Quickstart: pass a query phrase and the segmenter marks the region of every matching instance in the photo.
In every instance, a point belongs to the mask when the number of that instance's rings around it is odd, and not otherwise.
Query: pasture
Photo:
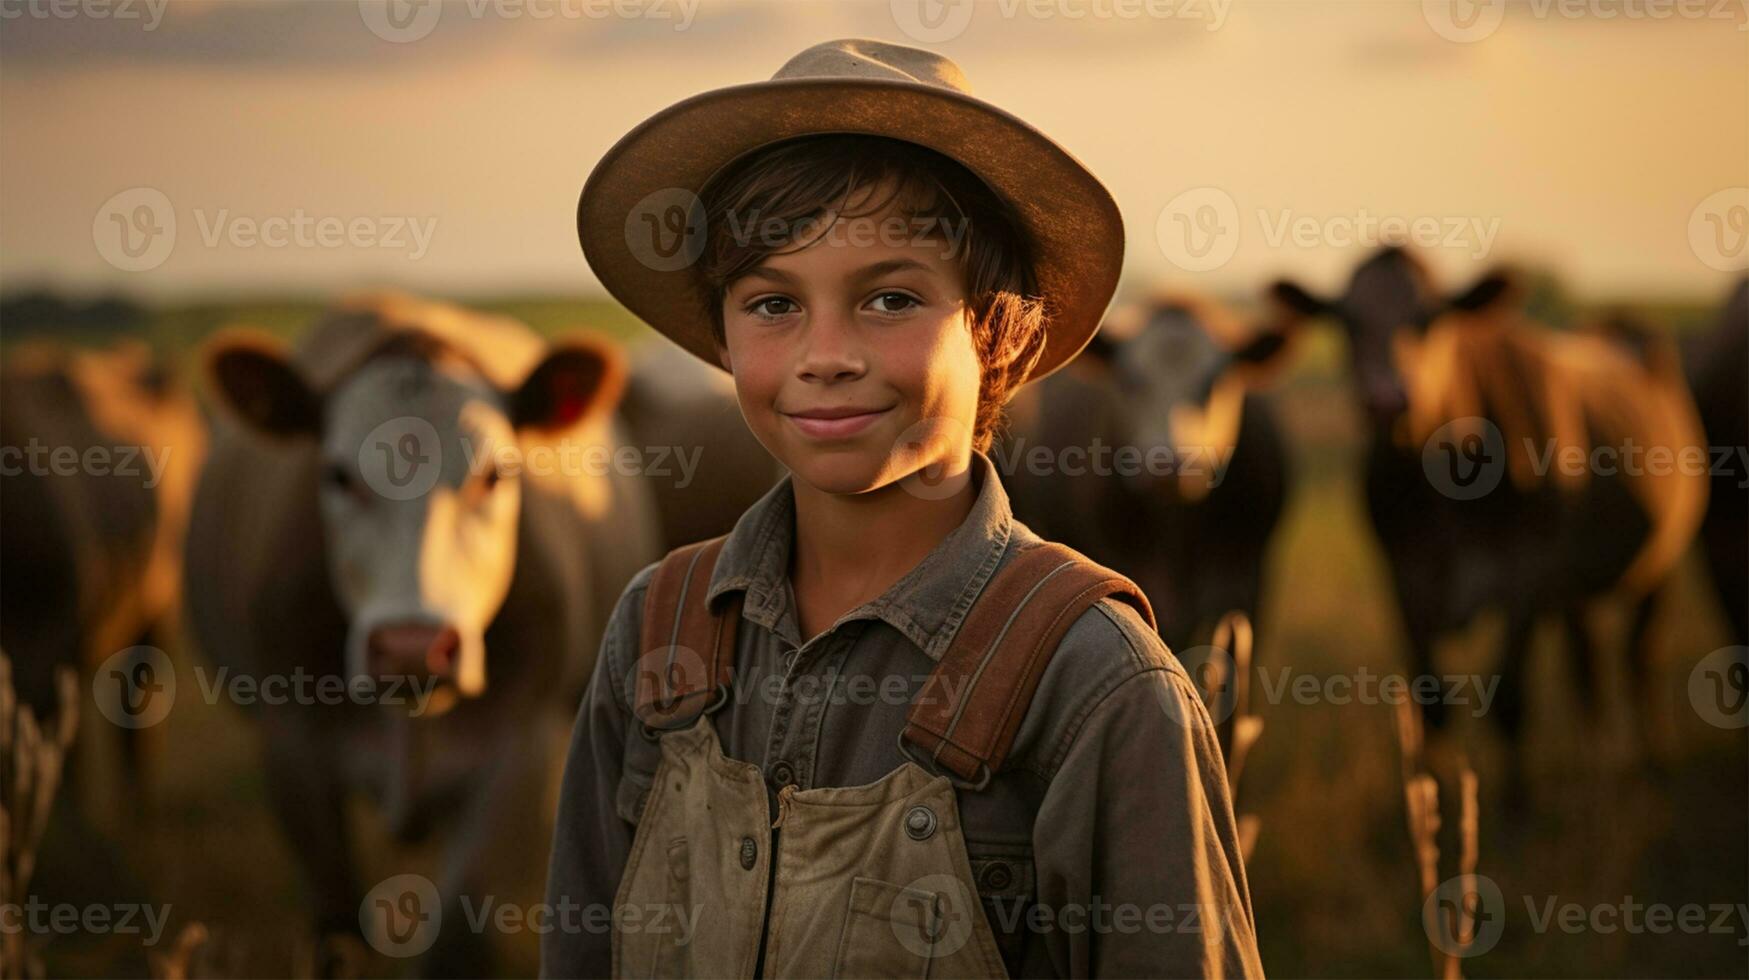
[[[1269,559],[1251,696],[1267,727],[1248,764],[1238,808],[1261,818],[1261,835],[1248,869],[1265,969],[1274,977],[1422,976],[1429,970],[1419,892],[1409,848],[1390,705],[1366,696],[1366,679],[1406,669],[1382,561],[1361,503],[1357,432],[1340,339],[1328,327],[1310,332],[1271,393],[1294,455],[1290,498]],[[1703,656],[1726,643],[1719,610],[1691,554],[1656,619],[1655,741],[1647,759],[1632,744],[1620,652],[1609,648],[1609,697],[1599,725],[1586,727],[1557,628],[1538,630],[1529,667],[1530,806],[1514,814],[1499,794],[1506,749],[1488,718],[1457,709],[1457,729],[1481,783],[1479,872],[1498,884],[1504,897],[1501,938],[1491,951],[1463,963],[1468,976],[1742,976],[1749,963],[1749,926],[1738,906],[1749,893],[1749,757],[1743,733],[1711,726],[1690,705],[1689,672]],[[162,741],[149,814],[128,812],[98,763],[74,774],[60,797],[60,815],[75,792],[97,793],[98,828],[57,817],[44,842],[34,890],[43,903],[167,903],[169,922],[158,946],[143,950],[138,936],[59,935],[39,950],[51,975],[146,975],[149,953],[165,953],[184,926],[199,921],[212,936],[195,962],[198,974],[268,976],[307,974],[313,953],[291,855],[270,818],[254,730],[225,696],[208,703],[189,650],[172,647],[180,684],[174,710],[154,734]],[[137,335],[189,374],[195,345],[215,328],[240,322],[288,335],[310,320],[319,303],[291,300],[174,305],[151,309]],[[515,316],[546,334],[582,326],[639,344],[649,333],[612,303],[543,297],[470,300],[470,305]],[[1440,674],[1488,677],[1496,668],[1479,655],[1501,624],[1484,619],[1462,640],[1438,651]],[[1704,906],[1705,932],[1651,931],[1635,908]],[[1708,322],[1713,296],[1687,306],[1635,307],[1663,330],[1686,331]],[[534,933],[489,925],[518,976],[536,970]],[[1545,285],[1533,299],[1533,311],[1557,324],[1583,314]],[[407,870],[362,847],[366,884]],[[1565,907],[1581,906],[1588,924],[1575,932],[1562,928]],[[368,975],[397,975],[396,960],[366,959]],[[538,902],[539,879],[503,902]],[[55,338],[93,345],[110,339],[99,331]],[[372,817],[362,806],[353,818],[369,841]],[[82,738],[104,721],[88,716]],[[29,335],[8,331],[9,346]]]

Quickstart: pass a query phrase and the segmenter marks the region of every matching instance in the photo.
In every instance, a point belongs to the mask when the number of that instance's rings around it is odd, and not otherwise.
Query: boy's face
[[[882,212],[841,220],[804,249],[770,256],[760,266],[728,287],[724,301],[725,365],[734,375],[740,407],[754,434],[798,479],[824,492],[849,494],[878,489],[938,463],[931,475],[959,473],[970,455],[980,381],[980,362],[972,340],[960,262],[939,237],[919,241],[914,226],[894,201]],[[844,210],[857,212],[871,192],[885,198],[888,188],[872,188],[850,198]]]

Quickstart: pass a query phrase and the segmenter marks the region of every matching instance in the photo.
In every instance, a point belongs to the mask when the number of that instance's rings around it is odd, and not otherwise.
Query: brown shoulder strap
[[[644,724],[657,729],[681,727],[720,704],[733,673],[736,635],[743,592],[734,591],[713,610],[705,600],[714,567],[727,535],[675,549],[660,561],[646,591],[641,630],[641,651],[636,670],[633,710]]]
[[[980,790],[1002,765],[1046,667],[1062,637],[1085,610],[1106,595],[1129,601],[1153,628],[1156,624],[1147,598],[1131,580],[1086,558],[1065,545],[1047,542],[1022,550],[998,569],[968,613],[951,644],[912,705],[901,739],[929,754],[933,761]]]

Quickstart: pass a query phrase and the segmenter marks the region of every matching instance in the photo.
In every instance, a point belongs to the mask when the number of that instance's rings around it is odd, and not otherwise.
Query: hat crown
[[[791,58],[772,77],[773,81],[808,78],[865,79],[886,79],[930,86],[970,95],[971,89],[962,70],[952,60],[928,50],[869,39],[850,38],[823,42],[808,48]]]

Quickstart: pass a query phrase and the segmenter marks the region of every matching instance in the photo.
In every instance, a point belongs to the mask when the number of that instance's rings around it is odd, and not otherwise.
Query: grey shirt
[[[1183,667],[1132,607],[1107,597],[1088,610],[1068,630],[1044,675],[1003,767],[983,791],[956,790],[972,873],[1011,976],[1261,976],[1251,906],[1220,749],[1212,723]],[[990,458],[974,453],[975,503],[966,520],[881,596],[846,613],[826,632],[802,642],[788,575],[795,520],[793,489],[784,479],[743,515],[724,544],[708,593],[745,589],[731,700],[711,716],[725,755],[765,768],[770,793],[789,782],[804,788],[870,784],[906,761],[896,744],[910,705],[984,586],[1016,546],[1039,538],[1014,518]],[[654,564],[629,582],[610,621],[576,725],[563,778],[546,892],[556,926],[542,937],[543,974],[555,977],[609,975],[611,944],[607,920],[661,751],[639,731],[629,703],[644,597]]]

